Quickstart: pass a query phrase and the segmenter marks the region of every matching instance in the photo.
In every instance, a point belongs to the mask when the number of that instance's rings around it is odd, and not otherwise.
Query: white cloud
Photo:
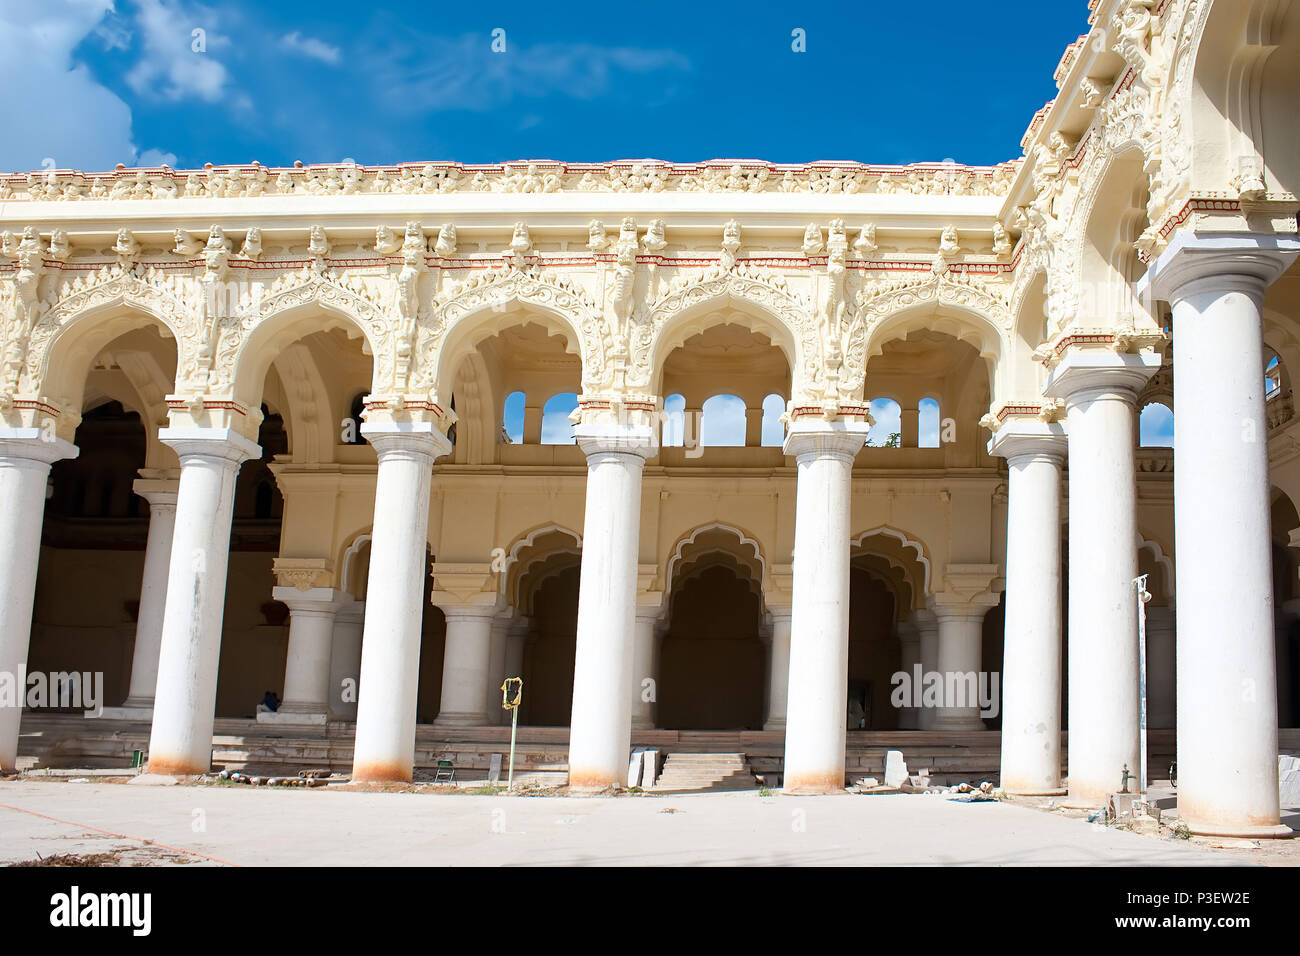
[[[51,164],[58,168],[109,169],[119,162],[132,163],[139,152],[132,140],[130,106],[98,82],[84,65],[73,60],[73,50],[89,35],[112,9],[111,0],[13,0],[0,5],[0,87],[6,92],[0,99],[0,123],[6,134],[0,138],[0,169],[25,171]]]
[[[146,150],[137,157],[137,165],[149,167],[154,166],[165,165],[175,168],[178,157],[174,153],[154,148]]]
[[[710,398],[703,403],[700,430],[700,446],[744,446],[746,436],[746,407],[743,400],[734,395],[722,394]]]
[[[875,423],[868,432],[867,444],[881,446],[887,442],[892,434],[901,432],[901,409],[897,402],[891,399],[875,399],[870,402],[871,414]]]
[[[294,31],[281,38],[280,43],[281,47],[291,52],[332,65],[337,65],[341,59],[341,52],[340,48],[313,37],[303,37],[299,31]]]
[[[577,406],[576,394],[571,393],[561,393],[548,400],[543,408],[540,440],[542,444],[577,444],[573,434],[573,427],[568,417]]]
[[[176,101],[191,98],[214,102],[223,96],[230,74],[221,62],[213,54],[229,42],[215,30],[216,14],[204,7],[185,8],[173,0],[136,0],[137,20],[143,43],[142,58],[126,73],[125,80],[137,94]]]
[[[492,110],[519,96],[538,97],[557,93],[580,99],[592,99],[606,93],[622,76],[668,71],[689,72],[690,62],[682,53],[673,50],[599,46],[588,44],[561,44],[517,45],[508,39],[506,53],[493,53],[488,35],[474,34],[453,38],[407,33],[395,46],[369,53],[367,73],[387,92],[386,100],[414,112],[450,109]]]

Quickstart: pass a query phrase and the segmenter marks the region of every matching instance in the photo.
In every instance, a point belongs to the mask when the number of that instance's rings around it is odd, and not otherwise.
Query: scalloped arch
[[[579,288],[560,281],[535,276],[513,269],[506,269],[467,284],[435,309],[431,326],[418,350],[421,356],[420,382],[428,388],[442,390],[452,370],[447,366],[467,344],[472,345],[500,330],[488,320],[491,313],[502,311],[512,305],[535,309],[545,319],[554,320],[547,327],[565,337],[569,351],[579,354],[583,390],[597,392],[612,381],[606,358],[606,339],[601,311]],[[489,329],[477,339],[471,337],[484,328]]]
[[[250,406],[256,404],[254,397],[260,395],[267,371],[280,348],[313,332],[327,330],[332,325],[310,321],[314,312],[323,311],[355,328],[366,341],[373,361],[372,392],[381,393],[394,386],[391,342],[394,324],[380,301],[369,297],[328,275],[311,275],[294,283],[275,286],[265,295],[247,306],[232,319],[220,323],[209,389],[215,392],[227,390]]]
[[[675,568],[683,559],[686,549],[691,545],[703,534],[716,531],[722,532],[735,537],[740,545],[752,549],[753,557],[757,560],[760,573],[760,581],[765,580],[768,566],[761,547],[757,540],[741,529],[732,525],[720,522],[714,522],[698,526],[679,538],[666,564],[663,578],[665,591],[671,593],[673,586]]]
[[[851,548],[861,548],[869,538],[879,535],[891,538],[898,541],[902,547],[911,549],[915,552],[917,561],[923,568],[923,577],[922,584],[925,594],[931,593],[931,586],[932,564],[924,544],[910,537],[904,532],[887,525],[879,525],[852,537],[850,541]]]
[[[796,395],[818,380],[820,349],[810,306],[786,288],[757,273],[733,270],[725,273],[705,276],[669,292],[653,304],[645,320],[634,329],[628,378],[631,386],[652,390],[656,387],[668,354],[691,336],[720,323],[709,318],[716,313],[728,308],[746,315],[757,323],[751,329],[764,335],[785,354],[790,368],[792,390]]]
[[[36,320],[30,334],[20,390],[32,394],[40,394],[69,387],[57,371],[51,372],[51,360],[67,350],[88,352],[87,361],[117,335],[157,322],[164,327],[180,349],[189,347],[202,323],[201,311],[196,311],[176,284],[118,271],[98,281],[94,275],[89,283],[75,282],[61,290],[64,294]],[[184,367],[187,355],[178,355],[178,370]]]

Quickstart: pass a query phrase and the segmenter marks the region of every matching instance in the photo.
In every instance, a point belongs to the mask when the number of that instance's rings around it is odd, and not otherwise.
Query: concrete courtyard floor
[[[934,795],[795,797],[744,792],[553,797],[185,785],[165,787],[27,780],[0,781],[0,863],[8,864],[67,854],[107,865],[595,865],[1023,865],[1110,866],[1249,865],[1250,856],[1108,828],[1028,806],[997,802],[959,803]]]

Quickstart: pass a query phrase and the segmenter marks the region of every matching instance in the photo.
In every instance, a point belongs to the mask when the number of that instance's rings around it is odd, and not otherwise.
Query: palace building
[[[1139,765],[1144,685],[1154,776],[1176,759],[1180,816],[1199,834],[1281,836],[1277,755],[1300,750],[1300,423],[1295,420],[1289,370],[1300,368],[1299,155],[1292,130],[1300,87],[1300,1],[1094,0],[1089,32],[1068,46],[1055,75],[1060,94],[1030,119],[1018,157],[998,166],[662,161],[257,165],[0,175],[0,664],[20,692],[27,673],[103,673],[102,717],[0,706],[0,768],[8,770],[54,735],[68,752],[92,756],[117,738],[139,741],[152,773],[206,773],[223,739],[298,741],[302,765],[342,752],[356,780],[404,781],[446,749],[502,751],[502,678],[524,677],[520,736],[580,790],[627,784],[633,748],[687,742],[748,756],[797,794],[841,791],[875,748],[990,755],[1002,788],[1100,806]],[[891,701],[898,674],[966,675],[996,700]],[[268,689],[284,700],[277,711],[257,712]]]

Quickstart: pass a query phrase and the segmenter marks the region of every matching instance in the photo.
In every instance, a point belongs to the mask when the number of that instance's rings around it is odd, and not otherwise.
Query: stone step
[[[755,779],[749,769],[745,755],[740,753],[678,753],[668,753],[662,772],[653,788],[658,791],[702,791],[752,789],[755,785]]]

